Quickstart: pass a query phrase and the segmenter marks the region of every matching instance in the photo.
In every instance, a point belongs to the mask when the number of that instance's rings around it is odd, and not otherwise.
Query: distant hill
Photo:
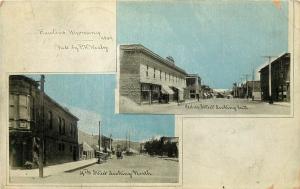
[[[113,140],[113,141],[112,145],[115,150],[116,148],[116,146],[119,145],[123,148],[124,147],[125,149],[126,145],[126,141],[124,140]],[[138,142],[132,142],[131,140],[130,144],[130,148],[131,148],[139,152],[140,150],[140,143]]]
[[[79,130],[78,131],[78,140],[79,144],[85,142],[91,146],[96,145],[98,145],[98,135],[92,135],[83,131]],[[124,140],[117,140],[111,139],[113,140],[112,145],[113,148],[116,149],[116,146],[119,145],[122,147],[125,147],[126,145],[126,141]],[[130,148],[131,148],[138,151],[140,150],[140,143],[138,142],[132,142],[131,140],[130,144]],[[103,139],[105,138],[108,139],[108,137],[102,135]]]
[[[83,131],[79,130],[78,131],[78,140],[79,144],[85,142],[91,146],[95,145],[99,145],[98,144],[99,135],[92,135]],[[102,140],[104,139],[108,139],[108,137],[107,136],[103,136],[102,134]]]

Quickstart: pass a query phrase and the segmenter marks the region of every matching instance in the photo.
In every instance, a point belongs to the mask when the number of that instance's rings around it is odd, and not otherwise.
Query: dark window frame
[[[148,78],[149,75],[149,71],[148,73],[149,69],[149,67],[150,66],[146,65],[147,69],[146,67],[146,75]]]

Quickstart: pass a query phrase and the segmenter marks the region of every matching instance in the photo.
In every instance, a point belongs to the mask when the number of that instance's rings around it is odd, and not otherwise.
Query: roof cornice
[[[120,49],[127,51],[139,51],[144,53],[158,60],[164,64],[165,65],[171,68],[176,70],[181,73],[185,75],[187,75],[186,71],[181,68],[177,66],[173,63],[168,60],[163,58],[157,54],[140,44],[132,44],[128,45],[120,45]]]

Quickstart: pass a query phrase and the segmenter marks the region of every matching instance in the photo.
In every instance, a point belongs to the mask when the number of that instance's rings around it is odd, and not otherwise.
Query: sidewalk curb
[[[93,165],[97,163],[97,162],[98,161],[94,162],[84,165],[71,169],[64,171],[64,172],[68,173],[73,172],[80,169],[85,168],[89,166]]]

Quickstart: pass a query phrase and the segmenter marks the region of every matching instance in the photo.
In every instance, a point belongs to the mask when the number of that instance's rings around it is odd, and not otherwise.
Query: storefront
[[[174,92],[173,96],[172,101],[176,101],[175,102],[179,101],[179,89],[175,87],[170,87],[173,91]]]
[[[172,101],[176,102],[184,100],[184,89],[174,87],[170,87],[165,85],[159,85],[146,83],[142,83],[141,86],[141,100],[142,104],[164,103],[168,103],[168,102]]]
[[[141,100],[142,104],[146,104],[159,103],[161,94],[161,86],[159,85],[144,83],[142,83],[141,86]]]
[[[160,88],[162,88],[158,85],[156,85],[152,84],[151,87],[151,103],[150,101],[151,105],[153,103],[159,103],[160,95]]]
[[[151,85],[146,83],[141,83],[141,103],[143,104],[152,102],[151,101]]]
[[[163,103],[168,103],[170,100],[171,99],[173,98],[174,92],[174,91],[167,86],[162,85],[161,88],[161,97],[160,102]]]

